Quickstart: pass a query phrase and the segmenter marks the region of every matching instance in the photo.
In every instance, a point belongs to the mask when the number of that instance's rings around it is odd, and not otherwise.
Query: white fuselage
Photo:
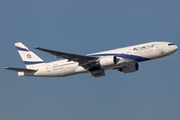
[[[102,57],[107,56],[116,56],[119,60],[117,64],[111,66],[105,67],[102,68],[106,70],[109,69],[113,69],[125,66],[132,63],[136,63],[149,60],[160,58],[171,54],[179,48],[175,45],[169,45],[172,43],[168,42],[151,42],[149,43],[141,44],[127,47],[114,49],[112,50],[105,51],[91,54],[88,54],[88,56]],[[52,62],[39,64],[39,65],[31,69],[34,69],[38,71],[36,72],[18,72],[18,75],[21,76],[43,76],[47,77],[47,76],[51,77],[55,77],[68,76],[81,73],[85,73],[89,72],[89,70],[84,68],[85,67],[80,66],[78,62],[70,61],[69,61],[66,59],[62,60],[54,61]]]

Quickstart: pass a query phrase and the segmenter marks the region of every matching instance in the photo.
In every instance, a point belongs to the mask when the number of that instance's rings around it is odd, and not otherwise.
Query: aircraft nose
[[[174,51],[178,50],[178,46],[176,44],[174,47]]]
[[[169,55],[173,53],[178,50],[178,46],[172,43],[169,43],[168,46],[168,54],[166,55]]]

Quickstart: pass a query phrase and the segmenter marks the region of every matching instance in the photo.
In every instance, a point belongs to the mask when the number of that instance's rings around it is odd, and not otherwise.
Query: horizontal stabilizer
[[[18,72],[36,72],[38,70],[29,69],[21,68],[9,67],[5,67],[4,69],[10,70]]]

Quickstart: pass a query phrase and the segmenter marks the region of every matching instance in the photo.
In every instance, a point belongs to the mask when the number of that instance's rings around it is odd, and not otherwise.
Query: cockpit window
[[[169,44],[167,45],[169,46],[173,45],[175,44],[171,43]]]

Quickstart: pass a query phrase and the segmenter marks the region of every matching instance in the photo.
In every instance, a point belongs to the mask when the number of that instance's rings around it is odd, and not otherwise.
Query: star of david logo
[[[27,58],[29,58],[30,60],[31,56],[30,54],[29,54],[27,54]]]

